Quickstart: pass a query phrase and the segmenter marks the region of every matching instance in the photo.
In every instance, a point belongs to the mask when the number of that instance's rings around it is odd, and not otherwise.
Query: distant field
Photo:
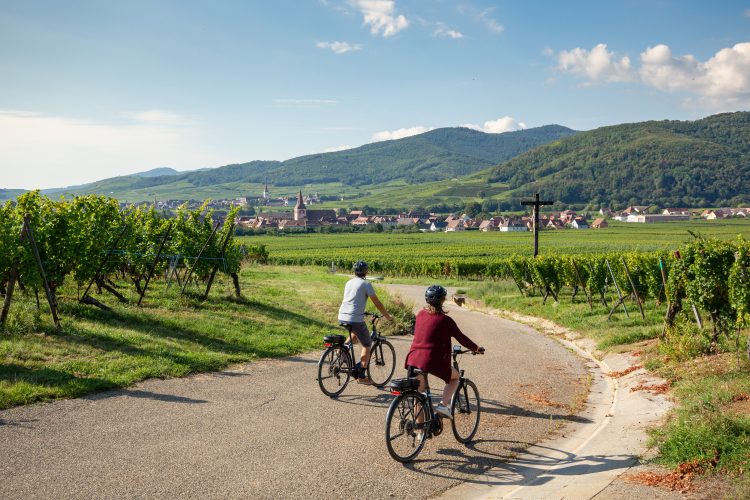
[[[512,233],[468,231],[457,233],[374,233],[308,234],[277,236],[254,236],[244,237],[247,242],[267,245],[272,260],[294,260],[299,264],[340,261],[363,259],[376,262],[386,262],[392,259],[424,259],[499,258],[515,255],[533,255],[533,237],[531,232]],[[654,224],[611,223],[610,227],[605,229],[542,231],[539,236],[540,253],[584,254],[617,251],[648,251],[677,248],[680,244],[693,238],[688,231],[723,240],[735,239],[740,235],[750,240],[750,221],[742,220],[716,221],[669,222]]]

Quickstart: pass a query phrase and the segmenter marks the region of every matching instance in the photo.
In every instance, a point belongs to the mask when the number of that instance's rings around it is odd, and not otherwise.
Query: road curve
[[[242,365],[221,372],[178,379],[145,381],[127,390],[105,392],[86,397],[0,411],[0,498],[173,497],[333,498],[354,497],[422,498],[435,496],[460,483],[471,480],[560,429],[567,422],[581,420],[569,409],[587,395],[587,373],[582,361],[559,344],[518,323],[450,306],[449,310],[464,332],[488,350],[486,356],[465,356],[461,365],[476,383],[484,403],[479,435],[469,448],[456,442],[449,431],[431,440],[416,462],[404,467],[388,456],[383,437],[385,412],[392,396],[387,392],[354,383],[335,401],[320,393],[315,378],[318,352]],[[403,359],[412,337],[392,338],[397,351],[397,376],[401,376]],[[407,296],[419,298],[424,287],[390,286]],[[433,388],[438,391],[442,382],[432,381]]]

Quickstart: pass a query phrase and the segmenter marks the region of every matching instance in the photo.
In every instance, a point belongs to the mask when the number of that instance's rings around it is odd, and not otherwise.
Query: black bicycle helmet
[[[440,285],[432,285],[428,287],[425,293],[425,299],[428,304],[435,306],[441,305],[447,295],[447,290]]]
[[[353,266],[353,271],[356,276],[363,276],[367,274],[369,268],[368,264],[364,261],[361,260],[356,262]]]

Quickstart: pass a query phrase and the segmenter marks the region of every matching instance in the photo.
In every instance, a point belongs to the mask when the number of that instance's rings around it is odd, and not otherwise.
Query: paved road
[[[566,407],[586,394],[586,371],[580,360],[559,344],[518,323],[451,307],[451,314],[470,337],[487,348],[486,356],[465,356],[462,365],[479,388],[484,404],[480,429],[475,443],[470,448],[457,443],[448,431],[430,441],[417,461],[407,467],[390,460],[383,439],[384,417],[392,396],[375,388],[351,384],[337,401],[321,395],[315,379],[318,353],[242,365],[223,372],[178,379],[146,381],[128,390],[100,393],[89,397],[0,411],[0,498],[170,497],[196,497],[311,498],[376,497],[418,498],[431,497],[503,463],[508,458],[574,419]],[[393,338],[401,362],[412,338]],[[420,296],[424,287],[400,287],[406,295]]]

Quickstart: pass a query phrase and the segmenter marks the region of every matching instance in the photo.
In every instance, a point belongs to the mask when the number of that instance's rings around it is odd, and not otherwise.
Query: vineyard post
[[[125,224],[111,246],[95,272],[79,301],[79,302],[83,303],[92,285],[101,272],[112,253],[122,237],[125,233],[129,225]]]
[[[15,264],[10,270],[8,279],[8,283],[4,300],[2,312],[0,315],[0,325],[4,325],[7,319],[8,314],[13,293],[16,280],[17,270]]]
[[[599,291],[602,304],[606,307],[609,307],[606,298],[603,287],[598,290]],[[592,274],[594,273],[594,269],[592,264],[590,263],[588,264],[589,270]]]
[[[575,259],[570,259],[573,266],[576,277],[576,282],[581,284],[583,288],[586,295],[587,300],[590,307],[590,311],[593,311],[592,299],[590,291],[585,284],[582,279],[575,261]]]
[[[183,295],[187,286],[189,279],[198,263],[203,253],[207,247],[217,231],[219,226],[219,222],[216,222],[212,232],[200,250],[193,264],[189,269],[184,279],[181,291],[181,295]]]
[[[219,264],[217,262],[213,268],[208,281],[206,290],[203,296],[204,301],[208,297],[215,275],[218,269]],[[231,223],[228,231],[221,248],[220,258],[223,258],[226,248],[233,233],[234,227],[234,223]]]
[[[140,295],[137,305],[140,306],[145,293],[156,266],[163,250],[163,248],[168,238],[172,228],[173,224],[171,221],[168,226],[164,236],[160,244],[159,249],[155,258],[151,266],[148,274]]]
[[[55,326],[59,329],[61,327],[58,315],[57,314],[57,306],[55,298],[49,286],[44,270],[37,245],[30,225],[31,214],[24,214],[24,221],[21,233],[21,238],[22,240],[28,237],[37,265],[39,273],[43,283]]]
[[[669,296],[667,292],[667,284],[666,272],[665,272],[663,259],[659,256],[659,265],[662,282],[662,285],[660,289],[659,298],[661,295],[661,289],[665,290],[664,291],[665,297],[667,300],[667,309],[665,313],[665,322],[659,339],[664,339],[666,335],[667,325],[668,320],[670,313],[671,305],[669,300]]]
[[[610,264],[608,259],[604,259],[609,270],[611,276],[619,298],[614,304],[608,316],[608,321],[610,320],[613,313],[616,310],[617,306],[621,304],[625,312],[627,318],[629,318],[629,314],[626,307],[624,302],[625,300],[618,285]]]
[[[628,267],[623,257],[621,255],[621,261],[623,265],[637,303],[643,320],[645,321],[645,316],[640,297],[639,296]]]

